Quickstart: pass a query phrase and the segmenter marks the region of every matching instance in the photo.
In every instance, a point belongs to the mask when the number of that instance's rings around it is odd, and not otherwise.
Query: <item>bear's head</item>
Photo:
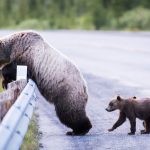
[[[126,100],[134,100],[137,98],[135,96],[127,99],[125,99],[119,96],[117,96],[117,98],[112,100],[112,102],[111,100],[107,108],[106,107],[106,111],[110,112],[113,111],[117,110],[117,109],[121,110],[122,109],[124,105]]]
[[[0,40],[0,68],[2,68],[2,67],[10,62],[10,58],[11,52],[9,47],[3,45],[5,44]]]
[[[117,98],[112,100],[112,102],[111,100],[107,108],[106,107],[106,111],[110,112],[121,108],[120,107],[121,103],[125,100],[123,99],[119,96],[117,96]]]

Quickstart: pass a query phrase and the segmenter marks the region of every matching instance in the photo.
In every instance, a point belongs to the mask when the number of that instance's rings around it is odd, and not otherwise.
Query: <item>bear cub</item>
[[[120,110],[120,114],[118,119],[111,129],[108,129],[109,132],[112,131],[123,124],[126,120],[126,118],[128,118],[130,122],[131,128],[130,127],[131,132],[127,134],[132,135],[134,135],[136,131],[136,118],[139,118],[140,120],[144,120],[144,130],[141,130],[141,134],[149,134],[150,132],[150,98],[145,98],[138,100],[136,100],[136,97],[126,99],[122,98],[119,96],[116,97],[118,98],[111,101],[106,109],[106,111],[110,112],[118,109]]]

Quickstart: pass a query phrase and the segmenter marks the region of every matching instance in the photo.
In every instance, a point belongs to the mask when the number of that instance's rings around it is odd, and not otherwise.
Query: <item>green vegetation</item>
[[[3,90],[1,84],[0,87],[0,92],[4,91]]]
[[[150,0],[0,0],[0,28],[29,29],[27,28],[36,29],[128,29],[135,30],[133,29],[140,30],[138,29],[146,30],[150,29]]]
[[[2,80],[0,76],[0,93],[1,91],[2,93],[3,89],[1,84],[2,82],[1,79]]]
[[[136,30],[136,29],[140,29],[144,30],[146,27],[146,29],[150,29],[150,13],[149,9],[139,8],[135,8],[137,9],[131,10],[127,12],[120,18],[119,19],[119,27],[124,28]]]
[[[31,121],[29,126],[28,131],[25,136],[23,143],[21,147],[21,150],[37,150],[39,149],[38,136],[38,129],[36,117],[34,114],[33,117]]]

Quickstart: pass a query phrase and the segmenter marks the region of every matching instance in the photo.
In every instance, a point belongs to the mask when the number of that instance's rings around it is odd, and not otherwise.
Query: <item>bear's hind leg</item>
[[[144,130],[140,130],[141,134],[145,132],[146,130],[146,124],[144,120],[143,123]]]
[[[141,134],[149,134],[150,132],[150,119],[145,120],[143,123],[144,128],[145,126],[145,130],[141,130]]]

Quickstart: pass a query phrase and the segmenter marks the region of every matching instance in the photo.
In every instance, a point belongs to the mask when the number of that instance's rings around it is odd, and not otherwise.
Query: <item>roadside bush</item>
[[[69,18],[65,17],[61,17],[53,19],[50,20],[50,29],[94,29],[94,25],[92,24],[91,17],[87,16],[81,16],[79,17],[71,17]]]
[[[137,8],[130,11],[127,11],[127,12],[123,14],[123,16],[119,18],[118,23],[118,27],[125,29],[137,30],[141,29],[142,30],[146,30],[150,29],[150,11],[149,9],[141,8]]]
[[[90,15],[88,16],[89,15],[85,16],[87,15],[76,18],[75,24],[74,24],[73,28],[78,29],[83,29],[90,30],[95,28],[92,22],[92,17]]]
[[[28,19],[30,20],[26,20],[19,23],[16,27],[18,29],[46,29],[51,28],[49,26],[49,22],[47,21],[43,21],[35,19]]]

